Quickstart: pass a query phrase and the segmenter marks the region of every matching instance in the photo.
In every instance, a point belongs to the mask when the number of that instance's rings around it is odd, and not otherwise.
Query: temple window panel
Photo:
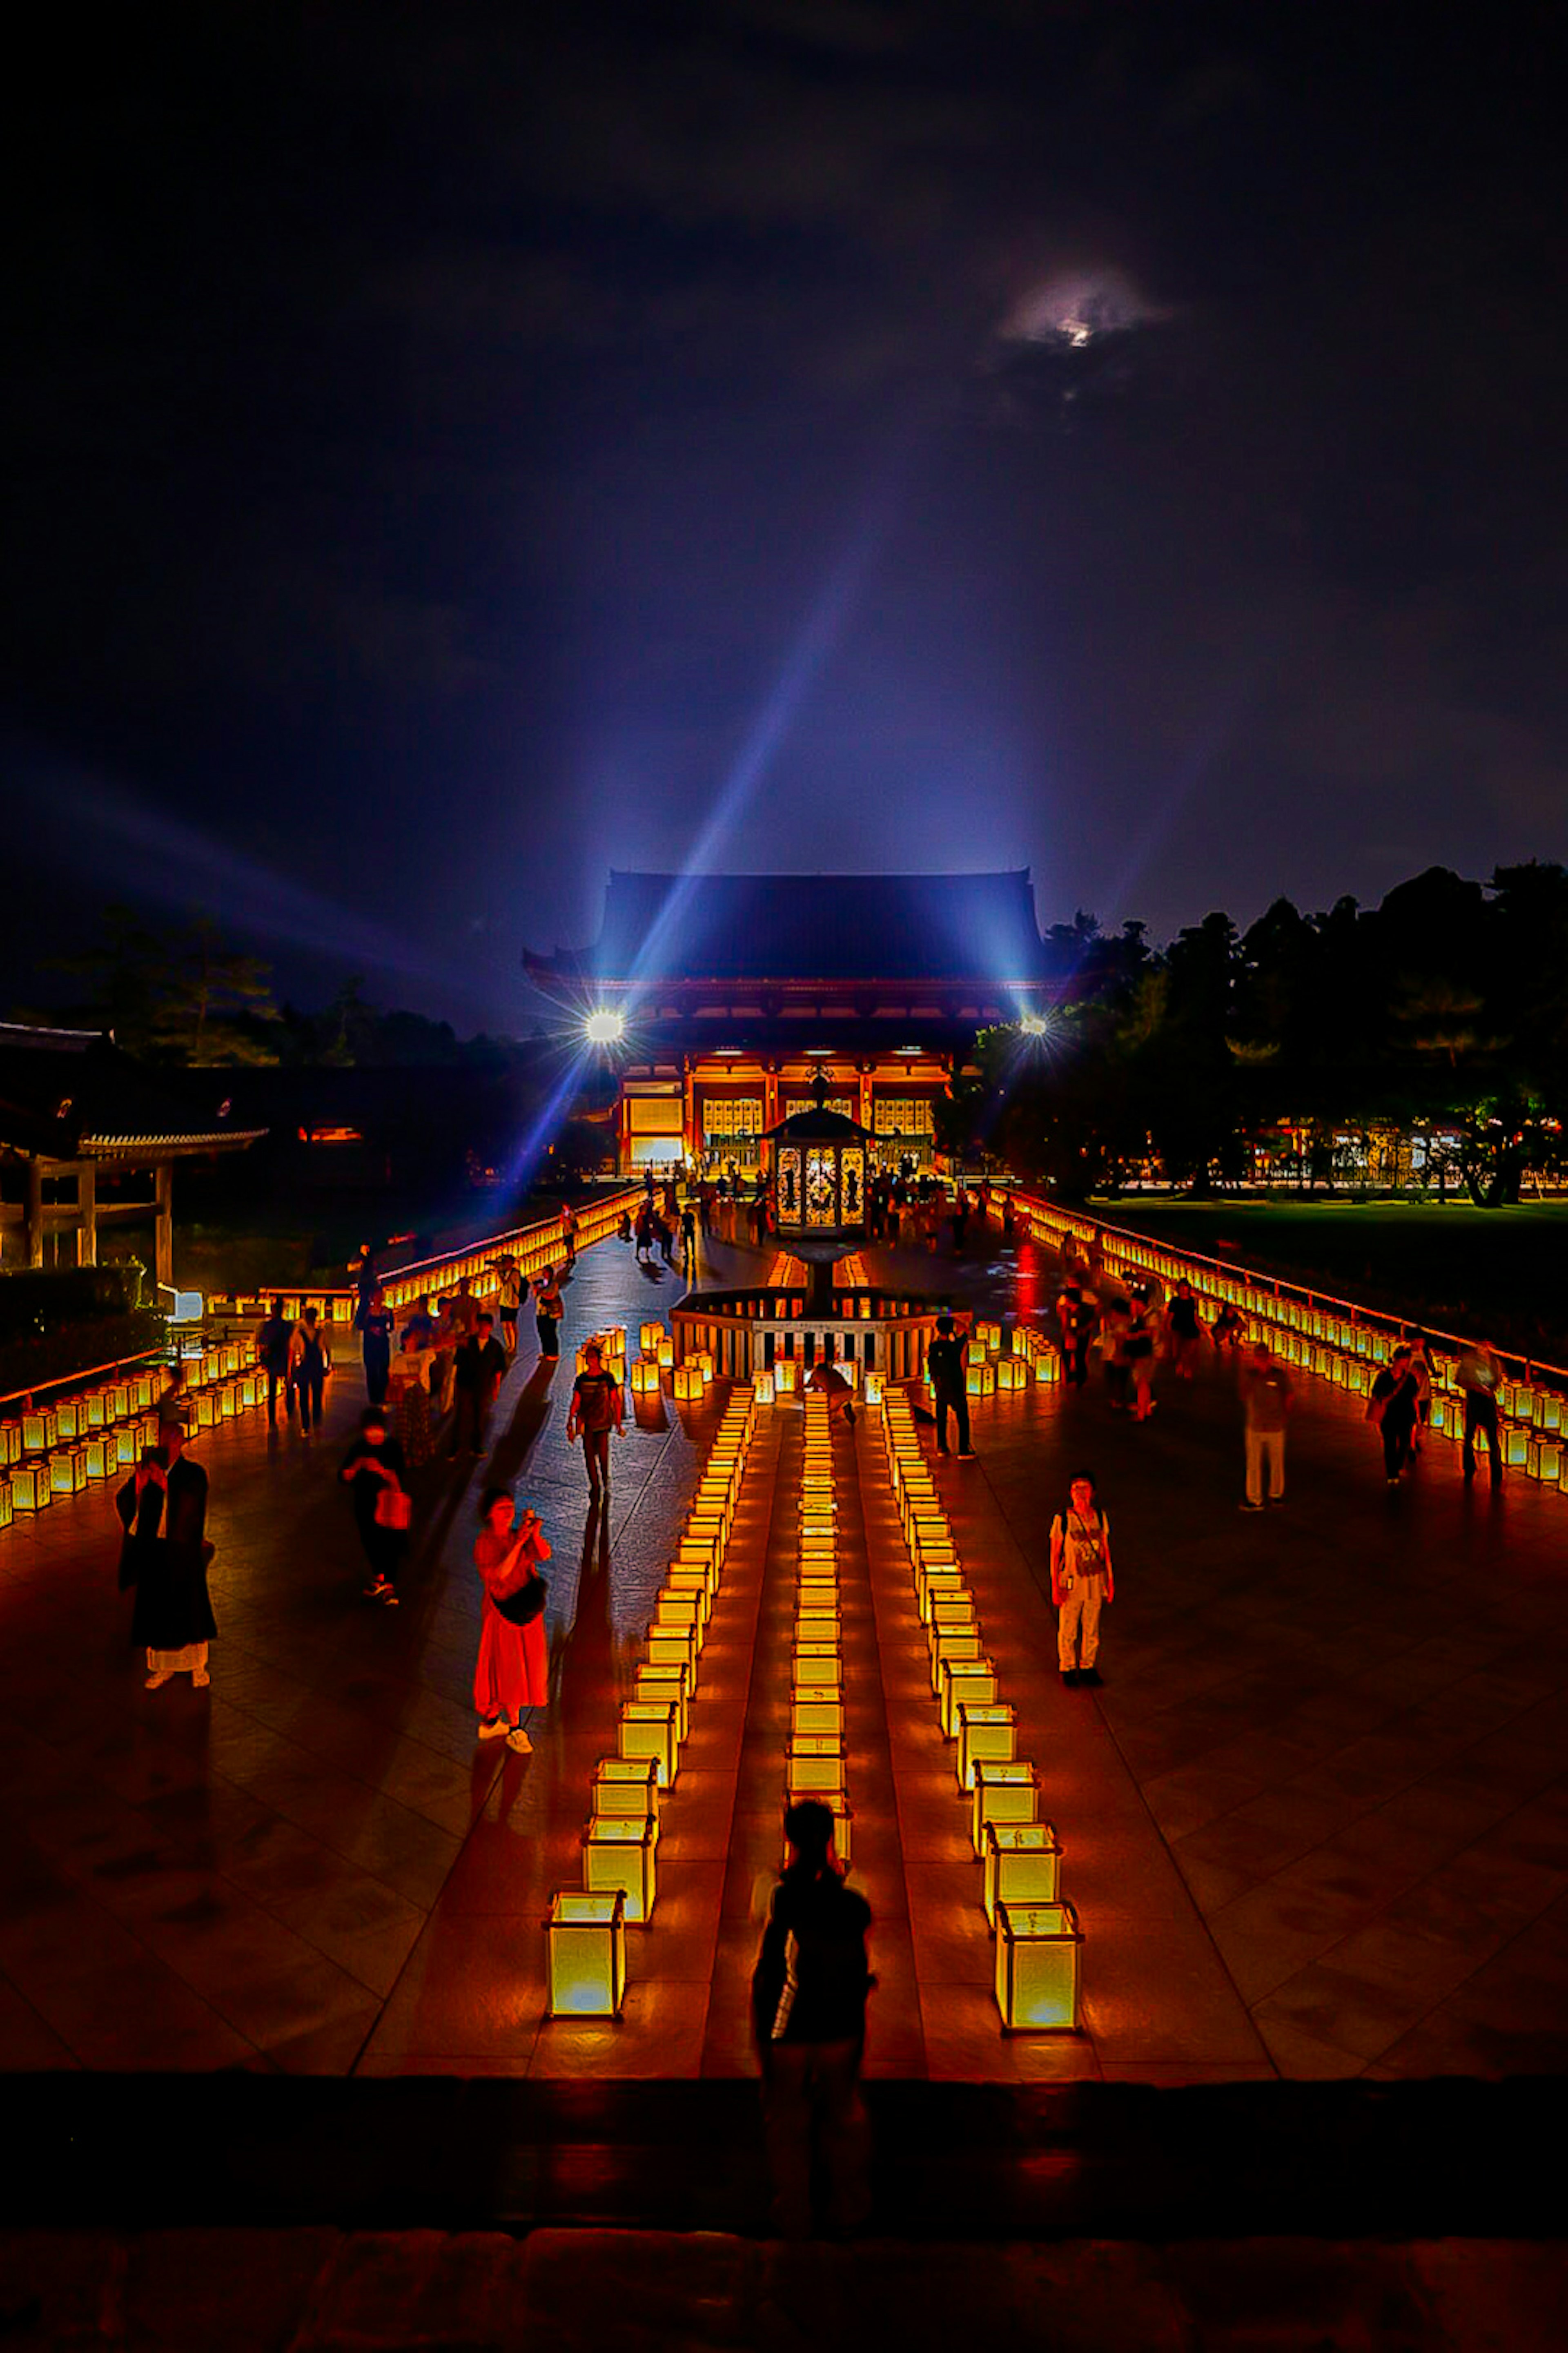
[[[753,1137],[760,1134],[765,1124],[763,1101],[761,1097],[703,1098],[700,1113],[704,1138],[710,1142],[721,1142],[737,1137]]]
[[[874,1101],[871,1125],[877,1135],[931,1135],[933,1127],[931,1101],[927,1097],[904,1097],[878,1095]]]

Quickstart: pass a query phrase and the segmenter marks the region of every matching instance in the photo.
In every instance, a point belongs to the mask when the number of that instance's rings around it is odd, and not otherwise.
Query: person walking
[[[270,1314],[258,1329],[255,1345],[256,1359],[268,1378],[268,1419],[269,1430],[278,1428],[277,1402],[279,1387],[283,1388],[286,1416],[292,1418],[293,1392],[289,1380],[290,1326],[283,1313],[282,1298],[273,1298]]]
[[[584,1345],[584,1368],[574,1379],[568,1409],[566,1433],[568,1444],[582,1436],[590,1496],[595,1503],[609,1493],[610,1444],[611,1435],[623,1428],[624,1400],[620,1386],[604,1367],[601,1344],[590,1340]]]
[[[1202,1326],[1197,1301],[1189,1281],[1183,1277],[1168,1304],[1166,1319],[1177,1377],[1191,1382],[1194,1378],[1202,1338]]]
[[[1489,1340],[1465,1347],[1458,1361],[1457,1377],[1466,1400],[1463,1441],[1463,1476],[1467,1482],[1473,1479],[1476,1468],[1475,1441],[1478,1431],[1485,1438],[1491,1486],[1501,1486],[1503,1472],[1499,1428],[1498,1399],[1505,1377],[1502,1361]]]
[[[1410,1348],[1401,1345],[1373,1383],[1366,1417],[1378,1427],[1382,1437],[1385,1474],[1388,1486],[1397,1485],[1410,1460],[1417,1410],[1416,1386]]]
[[[541,1360],[552,1365],[558,1361],[560,1351],[560,1326],[563,1307],[553,1268],[546,1267],[535,1295],[536,1330]]]
[[[389,1400],[395,1413],[397,1433],[408,1472],[422,1468],[431,1461],[435,1450],[430,1384],[436,1359],[432,1345],[421,1344],[420,1334],[410,1317],[389,1376]]]
[[[1430,1423],[1434,1386],[1433,1376],[1434,1369],[1430,1345],[1425,1335],[1417,1335],[1411,1343],[1413,1375],[1415,1378],[1416,1419],[1412,1436],[1412,1452],[1418,1457],[1424,1451],[1426,1434]]]
[[[164,1419],[160,1427],[158,1447],[143,1450],[138,1467],[116,1495],[116,1509],[125,1533],[120,1572],[121,1587],[135,1586],[131,1641],[146,1652],[146,1689],[158,1690],[177,1673],[189,1672],[195,1689],[209,1685],[209,1643],[217,1634],[206,1583],[212,1548],[205,1536],[209,1482],[205,1469],[184,1454],[186,1430],[179,1421]]]
[[[682,1270],[689,1282],[696,1271],[698,1221],[696,1209],[689,1198],[682,1209],[680,1223]]]
[[[1293,1387],[1287,1367],[1273,1356],[1268,1343],[1260,1338],[1243,1365],[1239,1380],[1244,1409],[1244,1436],[1246,1465],[1244,1511],[1263,1511],[1266,1493],[1269,1504],[1284,1502],[1286,1427],[1294,1401]]]
[[[373,1404],[362,1414],[360,1430],[340,1469],[340,1480],[350,1486],[356,1525],[372,1577],[364,1597],[388,1607],[397,1607],[396,1579],[412,1517],[412,1503],[404,1486],[405,1455],[397,1440],[388,1435],[386,1414],[381,1406]]]
[[[1110,1546],[1109,1517],[1100,1507],[1093,1476],[1082,1472],[1070,1483],[1068,1509],[1053,1520],[1049,1537],[1052,1599],[1058,1611],[1058,1669],[1065,1685],[1100,1684],[1102,1680],[1097,1666],[1101,1608],[1113,1599],[1114,1585]]]
[[[532,1745],[521,1723],[523,1712],[545,1704],[548,1695],[548,1656],[543,1613],[547,1592],[540,1569],[552,1554],[536,1514],[526,1508],[518,1520],[512,1496],[506,1489],[488,1490],[481,1502],[482,1528],[475,1547],[474,1561],[483,1586],[481,1629],[474,1689],[480,1742],[501,1738],[515,1754],[530,1755]]]
[[[506,1255],[499,1261],[499,1304],[501,1342],[509,1356],[514,1356],[517,1345],[517,1329],[523,1288],[521,1274],[515,1260]]]
[[[493,1320],[487,1311],[479,1312],[473,1333],[458,1345],[454,1364],[454,1391],[456,1409],[450,1451],[454,1458],[465,1451],[477,1458],[484,1453],[488,1440],[488,1419],[509,1364],[505,1350],[493,1335]]]
[[[360,1325],[367,1398],[371,1406],[383,1407],[386,1399],[390,1370],[394,1318],[388,1307],[384,1288],[377,1285],[363,1309]]]
[[[874,1986],[866,1943],[873,1920],[864,1897],[846,1885],[833,1848],[834,1817],[826,1804],[807,1799],[790,1807],[785,1818],[787,1863],[773,1895],[752,1984],[752,2019],[761,2072],[765,2132],[779,2233],[796,2241],[813,2234],[813,2165],[819,2167],[828,2198],[827,2226],[837,2234],[861,2229],[869,2215],[868,2128],[859,2093],[868,1999]]]
[[[936,1319],[936,1335],[927,1352],[927,1372],[932,1385],[937,1423],[937,1451],[948,1454],[948,1419],[950,1411],[956,1421],[960,1457],[973,1457],[966,1382],[966,1343],[957,1335],[953,1316],[944,1314]]]
[[[326,1379],[332,1366],[330,1347],[316,1308],[307,1304],[290,1339],[289,1359],[289,1379],[298,1399],[301,1433],[307,1436],[321,1430]]]
[[[1057,1299],[1056,1307],[1064,1384],[1081,1389],[1088,1382],[1087,1356],[1095,1321],[1090,1303],[1075,1275],[1069,1275]]]

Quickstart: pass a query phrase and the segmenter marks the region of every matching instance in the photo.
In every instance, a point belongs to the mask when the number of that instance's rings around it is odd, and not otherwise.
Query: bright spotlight
[[[604,1009],[593,1012],[586,1018],[584,1025],[586,1038],[593,1044],[603,1046],[612,1045],[620,1039],[624,1032],[624,1018],[618,1011]]]
[[[1046,1017],[1038,1014],[1026,1014],[1020,1018],[1019,1029],[1024,1035],[1035,1038],[1042,1038],[1047,1034],[1049,1025]]]

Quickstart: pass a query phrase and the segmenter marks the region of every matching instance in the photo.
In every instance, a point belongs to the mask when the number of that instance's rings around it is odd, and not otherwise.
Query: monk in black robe
[[[119,1491],[115,1506],[125,1530],[120,1573],[120,1585],[136,1587],[131,1640],[147,1651],[147,1689],[158,1689],[175,1673],[190,1672],[195,1688],[209,1684],[208,1645],[216,1630],[207,1590],[206,1569],[212,1553],[205,1535],[208,1485],[205,1471],[184,1454],[185,1432],[178,1422],[162,1426],[159,1449],[147,1451],[134,1473]]]

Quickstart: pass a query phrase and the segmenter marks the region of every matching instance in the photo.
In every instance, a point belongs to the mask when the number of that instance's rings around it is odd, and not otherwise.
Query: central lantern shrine
[[[815,1236],[842,1241],[864,1234],[868,1155],[872,1140],[869,1131],[847,1115],[827,1106],[829,1081],[820,1066],[814,1074],[812,1107],[795,1113],[764,1133],[763,1143],[769,1147],[778,1232],[795,1245]]]

